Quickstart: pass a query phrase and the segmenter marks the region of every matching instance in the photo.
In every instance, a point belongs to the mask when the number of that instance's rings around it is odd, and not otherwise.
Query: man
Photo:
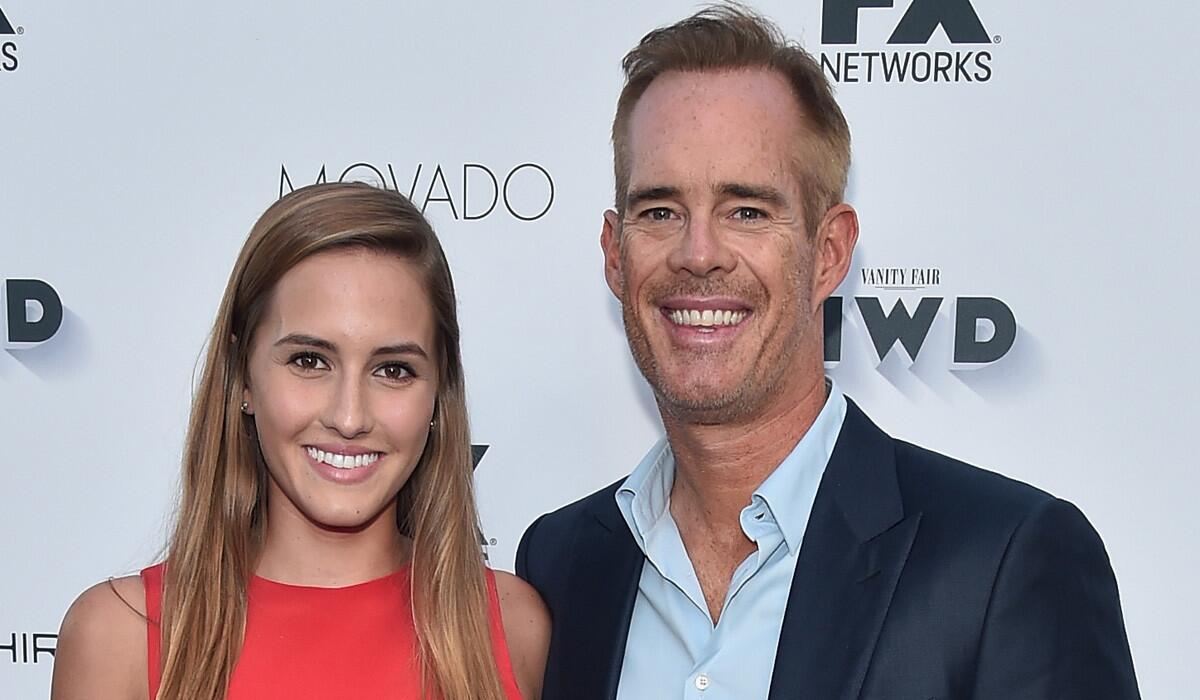
[[[620,302],[632,355],[654,391],[667,434],[627,479],[536,521],[525,534],[517,555],[517,571],[540,591],[553,615],[553,636],[544,689],[546,700],[705,698],[714,700],[891,698],[1062,699],[1138,698],[1113,572],[1098,536],[1075,506],[1028,486],[896,440],[881,431],[823,375],[822,304],[845,277],[859,230],[855,211],[842,201],[850,157],[848,128],[818,65],[767,21],[739,7],[715,7],[646,36],[623,62],[627,78],[613,125],[617,204],[605,216],[601,238],[608,284]]]

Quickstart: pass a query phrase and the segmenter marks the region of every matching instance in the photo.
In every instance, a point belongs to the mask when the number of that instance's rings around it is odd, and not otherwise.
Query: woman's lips
[[[383,453],[355,446],[307,445],[303,450],[310,466],[317,474],[330,481],[341,484],[349,484],[358,483],[367,479],[376,471],[384,456]]]

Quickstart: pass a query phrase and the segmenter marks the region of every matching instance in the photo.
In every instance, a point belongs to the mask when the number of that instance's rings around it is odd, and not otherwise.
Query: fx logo
[[[491,445],[485,444],[472,444],[472,458],[473,468],[477,468],[480,462],[488,450]]]
[[[0,34],[16,35],[18,32],[5,15],[2,8],[0,8]]]
[[[888,45],[924,44],[928,42],[937,28],[941,26],[952,44],[991,44],[992,40],[983,25],[970,0],[913,0],[887,41]],[[863,8],[893,8],[893,0],[823,0],[822,27],[822,44],[857,44],[859,10]]]
[[[15,71],[19,67],[18,45],[15,41],[3,40],[0,43],[0,73]],[[0,9],[0,40],[9,35],[14,36],[23,33],[24,27],[15,27],[5,15],[2,9]]]

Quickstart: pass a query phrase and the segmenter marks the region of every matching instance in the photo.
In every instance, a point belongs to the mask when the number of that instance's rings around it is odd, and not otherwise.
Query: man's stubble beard
[[[685,423],[711,425],[741,423],[753,418],[773,397],[772,390],[784,385],[784,376],[791,367],[795,354],[810,331],[808,321],[798,319],[790,337],[782,341],[778,357],[768,367],[762,364],[764,352],[777,339],[770,335],[763,339],[758,356],[754,358],[745,374],[736,385],[718,393],[698,396],[688,396],[686,390],[679,391],[665,379],[651,348],[649,340],[636,312],[636,302],[624,291],[621,300],[623,321],[630,350],[636,364],[653,391],[661,413]],[[790,305],[802,314],[810,306],[808,288],[798,273],[793,279],[792,289],[799,300],[793,305],[782,299],[785,308]],[[753,290],[741,289],[741,298],[753,298],[755,313],[763,309],[768,298],[764,290],[760,288]],[[684,285],[677,285],[672,289],[649,296],[661,298],[677,291]],[[702,284],[709,289],[695,292],[700,295],[717,293],[712,284]],[[777,325],[772,331],[778,332],[784,330]]]

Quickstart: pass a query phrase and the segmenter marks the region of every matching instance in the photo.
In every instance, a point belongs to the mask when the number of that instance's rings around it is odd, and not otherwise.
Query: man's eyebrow
[[[723,183],[717,187],[718,194],[741,199],[754,199],[778,206],[783,206],[787,204],[787,198],[782,191],[770,186],[758,185],[750,185],[739,183]]]
[[[292,333],[275,342],[274,346],[293,345],[315,348],[337,354],[338,348],[334,343],[317,337],[301,333]],[[413,342],[402,342],[376,348],[372,353],[372,356],[390,355],[413,355],[428,359],[428,354],[420,344]]]
[[[647,201],[661,200],[665,199],[676,198],[681,194],[680,188],[668,186],[650,186],[629,191],[626,197],[625,204],[627,209]]]

